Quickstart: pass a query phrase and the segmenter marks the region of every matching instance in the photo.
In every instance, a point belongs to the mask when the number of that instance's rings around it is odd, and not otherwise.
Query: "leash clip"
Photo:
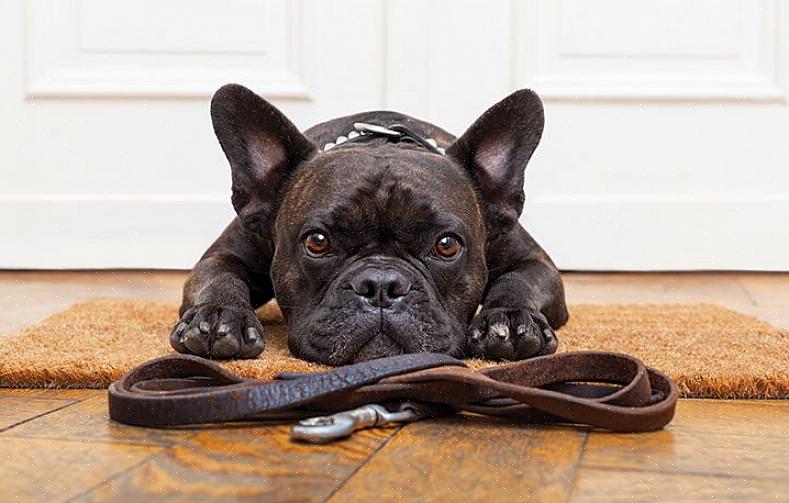
[[[403,402],[397,412],[391,412],[381,405],[377,404],[369,404],[353,409],[326,416],[321,416],[303,419],[293,426],[291,432],[291,439],[319,444],[326,443],[349,436],[356,430],[384,425],[390,423],[404,423],[414,421],[420,418],[415,409],[410,402]]]

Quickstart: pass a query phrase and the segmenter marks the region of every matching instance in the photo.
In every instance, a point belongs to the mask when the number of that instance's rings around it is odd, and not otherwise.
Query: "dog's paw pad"
[[[516,360],[554,353],[558,347],[558,341],[553,330],[544,316],[536,311],[517,309],[484,309],[474,318],[469,326],[469,335],[467,343],[468,353],[476,357],[499,360]]]
[[[265,349],[265,340],[263,336],[263,328],[255,313],[250,309],[210,304],[199,304],[187,310],[170,334],[170,344],[177,352],[194,354],[200,356],[223,359],[230,358],[255,358]]]

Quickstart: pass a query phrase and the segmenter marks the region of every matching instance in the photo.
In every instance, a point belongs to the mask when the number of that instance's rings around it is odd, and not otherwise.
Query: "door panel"
[[[787,18],[777,1],[582,0],[480,1],[404,1],[234,0],[225,2],[187,1],[0,0],[0,102],[0,268],[190,267],[233,215],[229,200],[229,170],[211,130],[207,106],[212,92],[224,82],[240,82],[268,97],[303,128],[330,117],[368,109],[393,108],[430,120],[458,134],[489,106],[516,88],[532,87],[546,102],[546,132],[527,172],[524,222],[562,268],[587,270],[734,269],[789,270],[789,151],[785,77]]]

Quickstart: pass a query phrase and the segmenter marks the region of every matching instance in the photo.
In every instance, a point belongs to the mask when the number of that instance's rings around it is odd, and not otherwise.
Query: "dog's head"
[[[302,358],[335,365],[395,354],[430,351],[462,356],[466,327],[482,297],[487,282],[486,249],[490,239],[514,227],[522,209],[524,169],[538,142],[544,125],[541,100],[532,91],[518,91],[487,111],[457,141],[445,134],[446,156],[415,144],[393,144],[383,139],[362,144],[350,142],[322,152],[272,105],[242,86],[226,85],[217,92],[212,102],[212,116],[216,133],[232,167],[232,203],[246,228],[262,236],[274,246],[271,273],[276,297],[288,323],[290,351]]]

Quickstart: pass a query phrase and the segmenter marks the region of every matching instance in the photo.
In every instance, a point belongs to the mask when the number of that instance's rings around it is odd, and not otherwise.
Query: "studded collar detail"
[[[356,122],[354,125],[354,130],[345,135],[341,135],[336,138],[334,142],[326,143],[323,148],[324,152],[347,142],[359,142],[364,141],[372,137],[384,137],[389,139],[393,142],[411,142],[422,146],[430,151],[441,155],[445,155],[445,148],[439,147],[435,139],[423,137],[411,129],[401,124],[395,124],[385,127],[380,125]]]

